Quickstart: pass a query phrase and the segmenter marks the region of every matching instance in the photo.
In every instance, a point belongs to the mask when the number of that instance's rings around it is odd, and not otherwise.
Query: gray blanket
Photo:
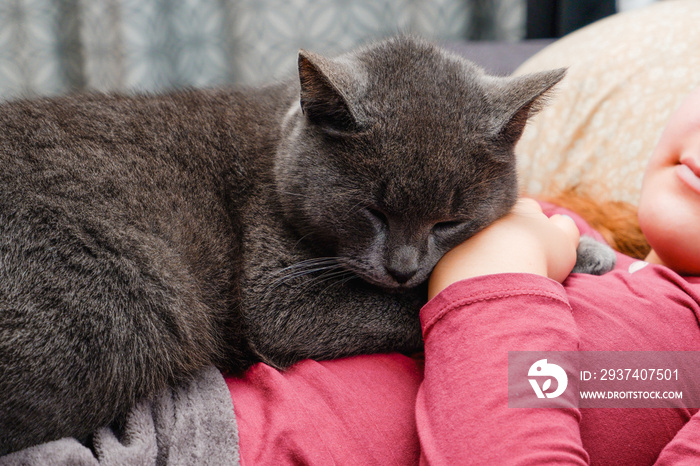
[[[145,401],[136,406],[129,415],[124,434],[119,439],[111,429],[103,428],[94,434],[94,452],[74,439],[66,438],[22,450],[0,458],[0,466],[13,465],[203,465],[220,465],[239,464],[238,435],[230,393],[222,376],[217,369],[210,367],[199,372],[191,382],[177,389],[170,389],[151,401]]]

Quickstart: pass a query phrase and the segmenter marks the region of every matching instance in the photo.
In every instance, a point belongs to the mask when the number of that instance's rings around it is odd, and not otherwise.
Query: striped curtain
[[[0,0],[0,98],[58,94],[87,89],[106,91],[153,91],[186,86],[202,87],[233,83],[253,84],[284,77],[293,72],[298,48],[305,48],[322,53],[333,54],[369,40],[402,32],[416,33],[433,39],[446,41],[468,39],[518,40],[524,36],[525,0],[210,0]]]

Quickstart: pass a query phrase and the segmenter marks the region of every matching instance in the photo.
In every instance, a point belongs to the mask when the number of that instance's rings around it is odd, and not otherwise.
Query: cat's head
[[[300,101],[290,108],[283,122],[284,141],[279,148],[275,164],[276,189],[289,222],[305,237],[368,282],[390,290],[412,287],[425,281],[438,260],[447,251],[508,212],[517,196],[514,148],[528,118],[542,105],[542,96],[564,76],[563,69],[510,78],[488,76],[474,64],[430,44],[411,38],[396,38],[332,59],[303,51],[299,53]]]

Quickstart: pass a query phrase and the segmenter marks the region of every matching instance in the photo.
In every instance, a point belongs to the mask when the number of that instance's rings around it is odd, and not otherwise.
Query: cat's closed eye
[[[432,232],[435,234],[447,234],[451,233],[455,231],[464,225],[464,222],[457,220],[451,221],[445,221],[436,223],[432,228]]]
[[[372,221],[375,225],[380,228],[384,228],[388,226],[388,220],[386,215],[382,211],[377,208],[371,207],[366,207],[365,210]]]

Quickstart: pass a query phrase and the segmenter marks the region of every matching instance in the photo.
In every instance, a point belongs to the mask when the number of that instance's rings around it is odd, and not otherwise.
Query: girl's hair
[[[637,219],[637,208],[631,204],[620,201],[597,201],[573,187],[562,191],[557,195],[545,200],[561,206],[577,213],[595,229],[600,232],[611,247],[622,253],[638,259],[643,259],[647,256],[651,249],[642,232]]]

